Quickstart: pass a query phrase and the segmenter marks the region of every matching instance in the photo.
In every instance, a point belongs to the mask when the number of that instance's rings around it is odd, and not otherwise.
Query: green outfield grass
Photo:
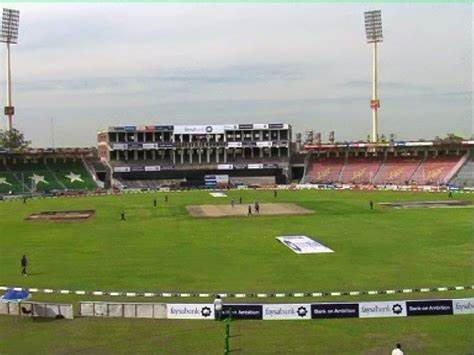
[[[169,193],[169,203],[163,202],[165,193],[98,197],[31,200],[25,205],[20,201],[0,203],[0,230],[2,241],[0,252],[0,282],[7,285],[79,289],[132,290],[273,291],[295,291],[369,289],[457,285],[471,284],[473,280],[472,264],[473,256],[472,219],[474,210],[470,208],[416,209],[369,209],[368,201],[420,200],[447,199],[444,194],[379,193],[355,192],[281,191],[275,200],[270,191],[230,191],[229,196],[238,199],[241,195],[245,201],[290,201],[313,210],[314,214],[301,216],[199,219],[188,216],[185,205],[205,203],[229,203],[229,198],[213,198],[205,190],[179,193]],[[336,253],[313,255],[297,255],[276,241],[275,236],[300,233],[319,238],[330,246]],[[30,213],[56,209],[76,209],[93,208],[97,214],[94,219],[80,223],[34,222],[23,221]],[[20,276],[19,260],[24,252],[31,261],[31,277],[24,278]],[[127,222],[120,222],[121,209],[126,209]],[[152,201],[156,195],[159,207],[153,208]],[[462,195],[458,198],[473,199],[472,195]]]
[[[389,354],[396,342],[402,343],[406,354],[448,354],[452,355],[471,354],[474,347],[472,316],[429,316],[398,319],[391,318],[381,319],[346,319],[311,321],[243,321],[233,322],[231,326],[231,354],[354,354]],[[46,321],[27,319],[17,319],[5,316],[0,318],[0,353],[5,354],[185,354],[223,354],[224,346],[224,323],[209,321],[183,320],[177,321],[169,320],[78,319],[71,321]]]
[[[207,191],[168,193],[169,203],[164,202],[165,193],[134,194],[118,196],[40,199],[27,201],[6,201],[0,203],[0,285],[81,290],[142,291],[267,292],[362,290],[471,285],[474,280],[473,265],[474,249],[472,208],[402,209],[369,209],[369,201],[384,202],[407,200],[447,200],[447,194],[429,193],[313,191],[279,191],[277,199],[270,191],[229,191],[229,198],[212,198]],[[254,322],[236,322],[235,349],[242,353],[387,353],[396,340],[406,344],[412,353],[435,353],[466,354],[474,349],[473,316],[446,316],[397,319]],[[0,353],[27,353],[33,345],[38,353],[121,353],[125,352],[188,353],[222,353],[224,326],[215,322],[186,321],[100,320],[83,319],[47,322],[0,317]],[[225,204],[243,197],[244,202],[293,202],[314,211],[312,215],[292,216],[263,216],[196,219],[187,215],[186,206],[200,204]],[[297,255],[276,241],[274,237],[286,234],[303,234],[320,239],[336,252],[331,254]],[[92,209],[97,210],[94,219],[79,223],[27,222],[23,219],[33,212],[62,209]],[[22,254],[27,254],[31,262],[30,277],[21,277],[19,262]],[[37,295],[37,299],[75,302],[82,298],[77,296]],[[470,194],[455,194],[456,199],[474,199]],[[434,297],[454,297],[456,292],[440,293]],[[121,209],[126,211],[127,221],[120,222]],[[385,299],[390,296],[370,296],[368,300]],[[462,291],[460,297],[472,296],[472,291]],[[155,196],[159,207],[152,208]]]

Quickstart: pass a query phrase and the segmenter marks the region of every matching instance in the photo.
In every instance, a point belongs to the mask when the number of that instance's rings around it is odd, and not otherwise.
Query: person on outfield
[[[255,203],[255,206],[254,206],[256,214],[259,214],[260,210],[259,203],[257,200]]]
[[[277,191],[275,188],[274,193],[274,198],[278,197],[277,196]]]
[[[394,355],[402,355],[404,354],[402,350],[401,349],[401,344],[399,343],[397,343],[395,349],[393,349],[391,354]]]
[[[449,191],[448,198],[453,198],[453,194],[452,191]]]
[[[239,197],[239,204],[242,204],[243,200],[242,201],[242,197]]]
[[[153,205],[156,209],[157,205],[157,200],[155,197],[153,201]]]
[[[250,204],[248,207],[248,216],[252,215],[252,208]]]
[[[125,221],[126,219],[125,212],[123,209],[121,212],[121,221]]]
[[[372,200],[370,200],[369,205],[371,210],[373,210],[374,205]]]
[[[165,200],[164,198],[165,202],[168,202],[168,195],[165,195]]]
[[[23,276],[27,276],[28,259],[27,259],[26,255],[23,255],[21,259],[21,262],[22,272],[21,272]]]
[[[215,320],[221,320],[222,318],[222,310],[223,306],[221,297],[219,296],[221,295],[216,295],[216,297],[213,303],[214,305]]]

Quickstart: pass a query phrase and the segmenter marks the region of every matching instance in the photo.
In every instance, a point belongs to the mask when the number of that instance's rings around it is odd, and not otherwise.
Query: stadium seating
[[[340,181],[344,183],[348,183],[363,184],[372,183],[382,163],[382,159],[371,158],[363,157],[357,158],[349,158],[341,172],[341,177]]]
[[[97,187],[94,181],[91,176],[88,172],[84,167],[81,161],[71,162],[64,162],[48,163],[47,165],[49,169],[53,171],[60,183],[62,185],[67,189],[94,189]]]
[[[423,159],[418,158],[390,157],[387,157],[386,161],[382,165],[374,181],[375,184],[390,184],[401,185],[408,184],[416,170],[420,165]]]
[[[440,185],[447,184],[458,171],[457,180],[458,186],[467,186],[468,181],[474,180],[472,173],[474,162],[472,158],[465,163],[467,156],[456,155],[431,157],[426,158],[418,157],[399,157],[389,156],[384,159],[367,157],[331,158],[323,158],[311,157],[306,168],[306,175],[302,182],[311,183],[375,184],[379,185],[388,184],[403,185],[407,184],[430,185]],[[463,168],[459,171],[463,164]]]
[[[41,162],[35,163],[30,162],[26,163],[19,162],[19,163],[9,165],[8,167],[15,176],[18,181],[24,185],[25,191],[38,192],[46,192],[54,190],[60,190],[65,188],[55,177],[53,172],[49,170],[45,164]]]
[[[439,185],[446,184],[451,176],[453,175],[453,171],[456,167],[462,157],[460,156],[444,156],[432,157],[432,156],[425,159],[421,164],[414,174],[412,178],[412,182],[421,185]]]
[[[23,192],[23,187],[21,183],[17,180],[14,174],[10,171],[3,165],[0,165],[0,194],[19,193]]]
[[[13,193],[48,192],[56,190],[95,189],[97,186],[89,173],[84,167],[81,161],[71,161],[65,162],[61,161],[44,163],[42,160],[41,162],[21,162],[11,163],[7,165],[0,165],[0,193],[5,194]]]
[[[474,155],[472,152],[469,157],[461,168],[450,182],[451,185],[459,187],[474,187]]]
[[[323,158],[311,157],[310,160],[307,173],[306,182],[313,183],[331,183],[339,181],[339,176],[344,165],[344,158]]]

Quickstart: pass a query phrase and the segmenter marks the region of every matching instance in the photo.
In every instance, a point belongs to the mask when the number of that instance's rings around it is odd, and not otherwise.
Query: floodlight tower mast
[[[8,116],[8,130],[11,131],[13,126],[14,107],[12,103],[12,92],[11,69],[11,50],[10,45],[17,43],[18,36],[19,16],[19,10],[7,9],[3,8],[2,23],[0,37],[0,42],[6,43],[7,55],[7,101],[5,108],[5,115]]]
[[[382,29],[381,10],[375,10],[364,12],[367,43],[372,44],[373,53],[372,54],[372,98],[370,104],[372,111],[372,142],[374,143],[378,142],[378,132],[379,128],[378,115],[378,110],[380,106],[380,101],[378,98],[378,62],[377,43],[383,42]]]

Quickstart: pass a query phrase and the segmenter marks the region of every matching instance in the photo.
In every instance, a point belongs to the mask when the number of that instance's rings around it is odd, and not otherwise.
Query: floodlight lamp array
[[[364,12],[365,21],[366,37],[368,43],[373,43],[382,42],[383,38],[382,31],[382,27],[381,10],[375,10],[371,11]]]
[[[17,10],[4,8],[3,10],[0,37],[0,42],[14,44],[16,44],[18,39],[19,17],[19,11]]]

